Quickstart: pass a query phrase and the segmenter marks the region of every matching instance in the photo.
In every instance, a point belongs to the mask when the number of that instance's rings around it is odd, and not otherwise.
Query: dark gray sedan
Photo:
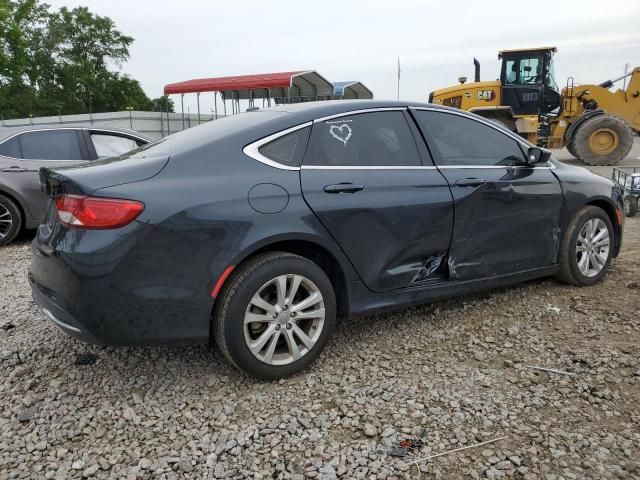
[[[142,145],[149,143],[149,139],[131,130],[77,125],[73,126],[29,126],[0,128],[0,246],[10,242],[24,229],[36,228],[42,216],[46,203],[46,196],[41,192],[38,174],[40,167],[53,167],[93,161],[102,158],[121,155]]]
[[[181,132],[127,155],[86,166],[41,170],[41,178],[52,198],[34,243],[29,277],[35,302],[50,320],[68,333],[91,342],[115,344],[216,341],[226,358],[245,371],[260,378],[277,379],[301,370],[317,357],[329,339],[337,318],[367,314],[546,276],[577,285],[591,285],[600,280],[621,248],[623,222],[621,190],[609,180],[553,160],[549,152],[533,146],[511,132],[470,113],[426,104],[372,101],[335,101],[288,105],[281,108],[240,114]]]

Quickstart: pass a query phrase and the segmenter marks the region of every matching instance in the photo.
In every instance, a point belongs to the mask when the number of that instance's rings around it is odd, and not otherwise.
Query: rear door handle
[[[339,184],[329,185],[325,186],[323,190],[327,193],[355,193],[364,189],[366,187],[363,185],[359,185],[351,183],[341,183]]]
[[[8,167],[0,169],[0,171],[9,173],[10,172],[16,172],[14,173],[25,172],[29,170],[27,169],[22,167],[16,166],[10,166],[12,167]]]
[[[465,179],[461,179],[455,182],[456,186],[467,187],[475,187],[483,185],[487,183],[487,181],[483,179],[473,178],[467,178]]]

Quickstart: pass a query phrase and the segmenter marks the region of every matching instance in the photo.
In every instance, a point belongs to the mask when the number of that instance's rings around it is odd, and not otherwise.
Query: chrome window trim
[[[437,167],[433,166],[367,166],[363,165],[357,166],[339,166],[317,165],[303,165],[301,169],[308,170],[437,170]]]
[[[99,127],[95,128],[91,127],[80,127],[81,130],[88,130],[89,134],[94,133],[98,133],[117,134],[121,136],[127,136],[150,143],[154,140],[149,139],[127,132],[118,131],[116,130],[106,129]]]
[[[251,158],[269,166],[283,170],[295,171],[299,171],[301,167],[296,167],[288,166],[268,158],[260,153],[259,149],[266,144],[278,139],[283,136],[301,129],[311,126],[316,123],[336,118],[364,113],[387,111],[405,111],[408,107],[391,107],[387,108],[382,107],[378,108],[374,108],[354,110],[331,115],[315,119],[304,123],[275,133],[246,145],[243,149],[243,153]],[[345,169],[357,169],[359,168],[349,167]],[[364,169],[371,169],[374,167],[364,167]],[[410,168],[423,168],[419,166]],[[306,166],[304,168],[314,167],[312,166]],[[378,168],[382,170],[387,168]],[[394,168],[398,167],[390,167],[389,169]]]
[[[246,145],[243,149],[243,153],[255,160],[272,167],[284,170],[295,171],[299,171],[300,167],[289,166],[270,159],[261,154],[259,150],[261,147],[281,137],[299,130],[312,126],[313,122],[309,121],[299,125],[280,131]]]
[[[315,165],[302,165],[302,170],[432,170],[455,169],[520,169],[524,168],[541,169],[555,169],[555,167],[552,163],[551,166],[541,166],[539,167],[526,165],[500,166],[493,165],[461,166],[385,166],[337,166]]]
[[[437,108],[421,107],[381,107],[377,108],[362,109],[345,112],[319,118],[275,133],[246,145],[243,149],[243,153],[251,158],[274,168],[291,171],[310,170],[426,170],[449,169],[492,169],[519,168],[556,169],[552,162],[545,166],[515,165],[511,166],[495,165],[470,165],[422,166],[370,166],[362,165],[354,166],[302,165],[298,167],[288,166],[267,158],[258,151],[261,147],[281,137],[317,123],[337,118],[371,112],[402,111],[409,109],[442,112],[461,116],[482,123],[515,140],[526,148],[531,147],[518,136],[509,134],[490,122],[475,118],[465,114]]]
[[[551,170],[556,168],[554,164],[549,164],[545,166],[525,165],[446,165],[437,167],[440,169],[511,169],[520,169],[524,168],[539,169],[546,169]]]
[[[85,130],[90,132],[100,132],[110,134],[117,134],[123,136],[129,136],[146,142],[151,144],[151,140],[139,136],[131,133],[98,127],[86,127],[84,126],[78,127],[69,126],[65,127],[39,128],[35,129],[23,130],[3,139],[0,143],[1,145],[20,135],[28,133],[52,131],[68,130],[83,131]],[[83,159],[79,160],[70,160],[30,159],[18,158],[4,155],[0,155],[5,158],[11,158],[9,159],[24,161],[22,160],[45,162],[81,162],[92,161]]]
[[[365,113],[377,112],[398,111],[406,111],[408,107],[377,107],[379,108],[362,109],[346,112],[331,115],[312,120],[314,124],[333,119],[337,118]]]

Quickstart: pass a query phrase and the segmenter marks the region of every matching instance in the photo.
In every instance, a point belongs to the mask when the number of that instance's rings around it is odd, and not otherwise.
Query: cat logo
[[[477,93],[477,98],[478,100],[491,101],[495,99],[495,92],[492,90],[479,90]]]

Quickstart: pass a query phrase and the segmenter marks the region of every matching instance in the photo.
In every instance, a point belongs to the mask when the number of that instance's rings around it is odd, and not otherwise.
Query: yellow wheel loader
[[[619,78],[596,85],[577,85],[570,77],[560,93],[554,78],[553,57],[557,50],[554,46],[529,49],[500,51],[498,58],[502,60],[499,81],[480,81],[480,64],[474,57],[475,81],[468,84],[466,77],[459,78],[460,84],[431,92],[429,96],[429,102],[453,107],[472,112],[494,121],[519,134],[533,143],[548,148],[561,148],[566,146],[570,153],[590,165],[612,165],[619,162],[628,155],[633,143],[633,132],[640,133],[640,67]],[[626,90],[610,91],[615,83],[629,76],[629,80]]]

